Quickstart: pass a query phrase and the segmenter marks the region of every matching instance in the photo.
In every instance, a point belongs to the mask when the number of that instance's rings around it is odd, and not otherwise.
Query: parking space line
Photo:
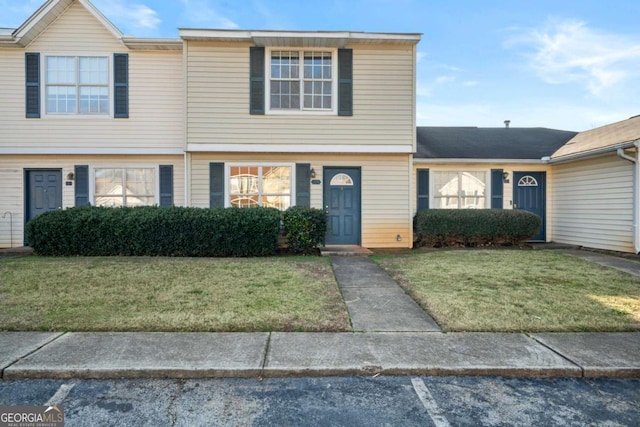
[[[450,427],[450,424],[441,410],[422,379],[418,378],[412,378],[413,387],[420,400],[427,411],[435,426],[438,427]]]
[[[67,396],[71,390],[76,384],[62,384],[56,392],[44,405],[49,406],[59,405]]]

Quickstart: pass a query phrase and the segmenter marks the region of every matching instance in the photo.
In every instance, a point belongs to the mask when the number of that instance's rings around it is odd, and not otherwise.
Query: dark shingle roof
[[[417,127],[417,152],[413,157],[421,159],[439,158],[482,159],[539,159],[552,154],[578,133],[576,132],[543,128],[507,128],[449,127]]]

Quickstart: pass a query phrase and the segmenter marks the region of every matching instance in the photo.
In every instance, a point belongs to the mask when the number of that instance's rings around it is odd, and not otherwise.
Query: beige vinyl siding
[[[173,165],[174,191],[174,205],[185,205],[184,192],[184,161],[182,156],[0,156],[0,180],[3,186],[0,192],[0,248],[23,246],[25,195],[24,180],[24,169],[62,169],[63,185],[63,208],[73,207],[75,203],[75,183],[71,186],[65,186],[67,173],[74,172],[74,165],[88,165],[92,168],[97,167],[134,167],[139,166],[156,167],[160,165]],[[4,212],[11,212],[13,224],[13,242],[10,242],[10,227],[9,216],[3,217]],[[94,184],[90,182],[90,186]]]
[[[362,215],[362,245],[369,248],[412,247],[412,228],[409,189],[409,178],[410,164],[408,155],[342,155],[338,157],[329,154],[321,155],[265,154],[199,153],[192,155],[190,176],[191,192],[191,205],[198,207],[209,207],[209,162],[230,162],[309,163],[316,172],[316,178],[323,182],[323,167],[328,166],[361,167],[362,187],[361,207]],[[311,207],[323,209],[323,184],[311,184]],[[399,233],[403,239],[400,243],[395,239]]]
[[[553,169],[550,165],[522,164],[463,163],[441,164],[426,164],[414,163],[412,178],[413,193],[412,198],[412,210],[415,214],[417,207],[417,169],[429,169],[430,171],[482,171],[487,172],[487,182],[486,201],[487,207],[490,207],[491,201],[491,180],[490,171],[493,169],[501,169],[509,174],[509,183],[503,183],[503,209],[513,209],[513,190],[515,184],[513,180],[514,172],[546,172],[546,237],[547,241],[553,240],[553,234],[554,230],[551,218],[553,214],[553,202],[551,195],[555,185],[554,178]],[[430,183],[432,186],[432,181],[430,175]],[[429,196],[433,196],[431,190]]]
[[[0,74],[3,80],[0,86],[0,148],[32,148],[88,149],[92,148],[163,149],[184,149],[184,88],[182,51],[130,51],[78,3],[74,3],[59,19],[54,22],[26,49],[0,49]],[[46,115],[46,105],[42,102],[41,119],[25,119],[25,52],[39,52],[41,56],[41,95],[45,93],[45,74],[44,59],[46,55],[90,56],[94,55],[109,56],[109,80],[112,87],[113,53],[129,53],[129,119],[114,119],[108,116],[74,116]],[[113,92],[109,98],[109,112],[113,115]]]
[[[554,229],[554,241],[594,248],[627,252],[634,252],[633,241],[633,166],[630,162],[623,160],[613,154],[605,157],[554,165],[555,186],[552,196],[554,203],[553,217]]]
[[[412,149],[415,130],[413,125],[414,109],[413,95],[414,89],[414,46],[405,46],[373,48],[369,46],[348,46],[353,48],[353,117],[300,112],[284,114],[249,115],[249,44],[218,44],[189,41],[186,45],[187,52],[188,132],[187,137],[188,143],[203,144],[288,144],[292,145],[311,144],[366,145],[404,146]]]

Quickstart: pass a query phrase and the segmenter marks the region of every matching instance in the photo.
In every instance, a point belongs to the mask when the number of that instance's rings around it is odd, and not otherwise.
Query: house
[[[477,209],[491,208],[498,209],[524,209],[535,213],[543,219],[543,225],[538,235],[533,237],[533,241],[549,241],[554,237],[553,222],[548,220],[548,213],[553,211],[553,202],[550,195],[554,188],[553,168],[545,159],[575,136],[576,132],[542,128],[509,128],[508,123],[502,128],[454,127],[417,127],[417,151],[414,156],[414,173],[416,193],[415,204],[418,210],[427,208],[450,209],[470,208]]]
[[[412,243],[412,155],[415,150],[415,87],[416,47],[421,35],[347,32],[298,32],[180,29],[180,39],[141,39],[124,35],[87,0],[49,0],[17,29],[0,30],[0,96],[3,100],[0,115],[0,247],[23,245],[25,222],[44,211],[88,204],[112,206],[146,205],[212,207],[269,206],[284,209],[295,204],[325,209],[331,221],[327,244],[359,244],[369,247],[410,247]]]
[[[579,133],[551,155],[549,162],[554,174],[554,187],[551,194],[554,241],[594,248],[640,254],[640,233],[638,228],[640,221],[640,175],[639,170],[640,116],[635,116],[628,119]]]

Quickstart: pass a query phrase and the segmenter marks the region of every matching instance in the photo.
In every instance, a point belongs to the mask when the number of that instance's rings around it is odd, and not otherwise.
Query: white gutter
[[[543,160],[537,159],[492,159],[480,158],[482,159],[474,158],[414,158],[414,164],[529,164],[538,165],[547,163]]]
[[[635,140],[633,145],[636,149],[635,156],[630,156],[624,152],[624,148],[618,148],[616,152],[619,157],[634,164],[633,173],[633,223],[632,227],[633,231],[633,239],[634,249],[636,254],[640,253],[640,217],[639,219],[640,211],[640,186],[637,179],[640,177],[640,163],[638,160],[638,148],[640,148],[640,140]]]
[[[631,141],[620,144],[610,146],[592,150],[555,158],[551,158],[548,163],[554,164],[590,157],[598,155],[605,154],[617,151],[619,149],[624,149],[636,147],[637,140],[635,141]]]

